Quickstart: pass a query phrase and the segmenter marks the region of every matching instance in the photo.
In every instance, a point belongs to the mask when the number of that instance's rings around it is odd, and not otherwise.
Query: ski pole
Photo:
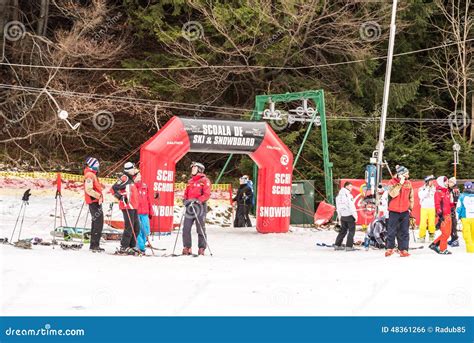
[[[77,228],[78,223],[84,207],[85,202],[83,200],[82,205],[80,209],[80,212],[79,213],[75,224],[75,228]]]
[[[209,250],[210,255],[213,256],[212,251],[208,243],[206,236],[199,220],[197,216],[197,214],[194,208],[193,204],[191,204],[192,209],[196,220],[197,225],[198,225],[207,247]],[[202,204],[202,206],[205,206],[205,204]]]
[[[20,208],[19,214],[18,214],[12,234],[11,233],[10,243],[12,243],[13,237],[16,230],[17,225],[19,220],[24,206],[24,202],[23,202]]]
[[[127,214],[129,221],[130,224],[132,229],[132,233],[135,240],[135,245],[137,242],[137,237],[135,232],[133,223],[132,223],[130,215],[127,209],[125,209],[125,211]]]
[[[21,234],[22,229],[25,216],[26,210],[26,205],[29,203],[25,202],[25,206],[23,208],[23,213],[21,222],[19,230],[18,238],[18,242],[20,240]]]
[[[184,206],[184,207],[180,221],[179,227],[178,228],[178,232],[175,241],[172,254],[173,256],[175,253],[175,251],[178,239],[180,233],[181,227],[183,223],[186,210],[186,206]]]

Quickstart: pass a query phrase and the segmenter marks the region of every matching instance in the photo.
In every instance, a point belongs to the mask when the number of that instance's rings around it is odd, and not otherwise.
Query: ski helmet
[[[427,176],[424,178],[424,182],[427,183],[430,181],[432,181],[436,179],[434,176],[435,175],[431,175]]]
[[[409,171],[406,167],[397,165],[396,167],[396,171],[399,176],[404,175],[409,173]]]
[[[130,162],[126,162],[124,165],[124,172],[128,173],[133,175],[137,173],[135,172],[139,172],[137,171],[134,163]]]
[[[99,163],[98,159],[97,159],[93,157],[88,157],[86,160],[86,164],[89,168],[95,170],[96,172],[99,168]]]
[[[203,173],[205,169],[204,165],[202,163],[196,162],[192,162],[191,167],[191,168],[195,166],[197,167],[199,172]]]
[[[473,188],[473,183],[470,181],[468,181],[464,183],[464,189],[467,190],[472,190]]]

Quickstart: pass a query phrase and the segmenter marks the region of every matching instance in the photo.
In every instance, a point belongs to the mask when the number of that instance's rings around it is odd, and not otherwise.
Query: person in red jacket
[[[137,247],[141,253],[145,253],[147,240],[150,233],[150,220],[152,216],[152,208],[151,203],[149,198],[148,187],[146,183],[141,180],[141,175],[139,172],[135,178],[135,183],[137,188],[138,194],[138,214],[140,225],[140,232],[137,238]]]
[[[196,223],[196,227],[198,234],[198,254],[203,256],[207,245],[207,240],[205,228],[205,220],[207,209],[207,201],[210,197],[211,189],[211,184],[209,179],[205,176],[204,172],[205,168],[203,164],[194,161],[191,165],[191,172],[192,176],[189,180],[184,193],[184,204],[186,208],[185,217],[183,224],[183,255],[192,255],[192,245],[191,230],[193,223]]]
[[[119,207],[122,211],[124,219],[125,229],[121,241],[121,246],[118,253],[125,254],[137,254],[136,245],[136,238],[139,233],[140,227],[138,216],[138,191],[134,181],[135,176],[138,174],[138,170],[132,162],[125,163],[123,172],[119,177],[116,183],[112,187],[113,194],[119,201]]]
[[[441,235],[431,244],[430,244],[429,248],[440,254],[447,255],[452,253],[446,249],[448,245],[447,243],[449,238],[451,234],[451,200],[450,191],[448,187],[448,178],[445,176],[441,176],[437,178],[437,186],[435,194],[435,209],[441,231]]]
[[[390,256],[394,253],[395,243],[395,237],[397,238],[398,248],[400,256],[403,257],[411,256],[408,252],[409,244],[409,228],[410,212],[414,206],[414,191],[411,182],[408,180],[409,176],[409,171],[406,167],[397,165],[396,168],[397,175],[389,182],[388,197],[388,209],[389,213],[387,241],[387,249],[384,256]]]
[[[84,191],[85,201],[89,208],[91,215],[91,221],[92,219],[91,227],[90,250],[93,252],[101,252],[105,250],[100,247],[100,240],[102,233],[104,222],[104,217],[102,207],[103,198],[102,187],[97,177],[97,174],[99,170],[99,161],[93,157],[88,157],[86,161],[87,166],[84,170]]]

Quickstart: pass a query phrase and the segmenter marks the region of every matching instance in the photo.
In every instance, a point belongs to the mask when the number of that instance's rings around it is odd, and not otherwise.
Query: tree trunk
[[[48,21],[49,5],[49,0],[41,0],[40,16],[39,16],[37,28],[37,35],[44,36],[46,35],[47,25]]]

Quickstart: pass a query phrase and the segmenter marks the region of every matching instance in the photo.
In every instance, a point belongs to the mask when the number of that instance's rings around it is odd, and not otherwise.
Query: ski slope
[[[409,258],[391,257],[386,259],[381,251],[336,252],[328,248],[316,247],[316,242],[332,243],[337,233],[292,227],[289,234],[258,234],[254,228],[232,228],[214,224],[208,226],[209,243],[214,256],[173,258],[118,256],[90,253],[85,246],[81,251],[65,251],[58,247],[34,246],[30,251],[0,244],[1,268],[1,315],[92,316],[103,315],[232,316],[236,315],[373,316],[440,315],[457,316],[474,314],[473,297],[473,254],[466,254],[463,246],[453,249],[453,255],[445,256],[437,255],[428,249],[414,250]],[[49,232],[53,227],[54,197],[48,192],[34,192],[26,212],[22,238],[37,237],[50,240]],[[21,202],[17,192],[0,192],[1,213],[0,237],[10,237]],[[69,220],[73,225],[82,201],[79,196],[65,196],[64,203]],[[169,249],[165,252],[170,254],[176,235],[175,231],[171,236],[155,237],[152,242],[155,246]],[[118,246],[118,242],[107,242],[102,246],[111,254]],[[355,238],[363,236],[359,231]],[[115,217],[121,217],[117,210]]]

